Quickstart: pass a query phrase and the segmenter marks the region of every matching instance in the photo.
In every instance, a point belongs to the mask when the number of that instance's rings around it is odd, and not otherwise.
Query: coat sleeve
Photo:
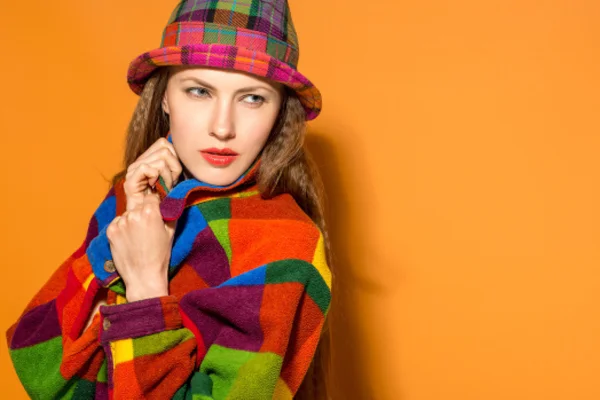
[[[266,264],[229,279],[217,286],[190,291],[178,300],[172,295],[101,307],[102,323],[101,341],[107,354],[108,364],[109,388],[113,399],[244,399],[291,399],[298,389],[312,361],[328,311],[331,297],[331,275],[325,261],[321,237],[312,262],[299,259],[283,259]]]
[[[177,297],[171,295],[140,300],[128,303],[124,300],[119,304],[100,306],[101,326],[100,341],[107,357],[107,388],[110,399],[171,399],[179,388],[185,385],[193,371],[196,360],[196,341],[192,332],[183,326]]]
[[[85,240],[58,268],[30,301],[18,319],[6,332],[9,353],[16,372],[25,389],[31,398],[38,399],[71,398],[92,398],[96,382],[103,372],[104,355],[98,340],[100,328],[100,316],[96,315],[91,325],[85,330],[86,324],[93,310],[94,299],[102,289],[96,281],[86,253],[87,248],[97,235],[99,227],[109,222],[108,217],[114,210],[114,189],[111,188],[104,200],[97,209],[89,222]]]

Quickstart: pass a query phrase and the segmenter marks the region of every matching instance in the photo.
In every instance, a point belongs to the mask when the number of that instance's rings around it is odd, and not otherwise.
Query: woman
[[[175,8],[164,31],[161,46],[132,60],[127,82],[140,99],[129,125],[123,170],[114,177],[110,189],[90,220],[85,241],[59,268],[35,296],[7,334],[10,354],[20,379],[31,398],[200,399],[254,399],[325,398],[322,362],[329,332],[326,328],[331,296],[331,277],[327,231],[324,223],[320,180],[302,146],[306,122],[320,114],[321,93],[296,70],[298,55],[297,40],[286,0],[245,2],[220,1],[181,1]]]

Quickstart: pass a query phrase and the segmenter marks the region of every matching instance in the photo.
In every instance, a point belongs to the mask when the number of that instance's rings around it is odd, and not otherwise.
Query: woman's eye
[[[200,95],[193,95],[196,97],[203,97],[205,96],[201,93],[208,93],[206,89],[205,88],[197,87],[193,87],[186,90],[187,93],[190,93],[194,91],[200,92]]]
[[[198,87],[193,87],[186,90],[187,93],[192,93],[194,97],[205,97],[209,95],[209,93],[206,88]],[[246,99],[250,98],[252,100],[250,101],[246,101],[248,102],[246,103],[259,105],[265,102],[267,100],[263,97],[258,95],[249,95],[244,98]]]
[[[249,103],[254,104],[261,104],[265,102],[265,98],[261,96],[257,95],[250,95],[246,97],[249,98],[253,98],[257,101],[252,101]]]

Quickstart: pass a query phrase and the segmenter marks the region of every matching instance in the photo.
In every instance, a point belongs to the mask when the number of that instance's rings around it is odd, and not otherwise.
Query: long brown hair
[[[267,199],[284,192],[291,194],[302,209],[314,222],[322,232],[325,248],[326,260],[334,276],[334,271],[332,261],[329,235],[324,214],[325,193],[321,177],[312,158],[304,145],[306,130],[305,112],[294,91],[286,87],[278,117],[262,151],[261,165],[256,178],[262,198]],[[123,170],[114,175],[111,184],[115,184],[127,173],[127,167],[131,164],[158,139],[165,136],[170,128],[168,116],[163,110],[161,104],[171,72],[169,67],[161,67],[156,70],[145,85],[128,126],[123,161]],[[331,338],[330,319],[328,314],[315,355],[304,379],[294,398],[299,400],[310,399],[330,399],[331,395],[327,384],[331,359],[330,342]]]

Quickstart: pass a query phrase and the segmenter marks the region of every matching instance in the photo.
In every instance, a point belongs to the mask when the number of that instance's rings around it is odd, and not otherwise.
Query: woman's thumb
[[[176,229],[178,219],[171,221],[165,221],[165,228],[172,238],[174,236]]]

